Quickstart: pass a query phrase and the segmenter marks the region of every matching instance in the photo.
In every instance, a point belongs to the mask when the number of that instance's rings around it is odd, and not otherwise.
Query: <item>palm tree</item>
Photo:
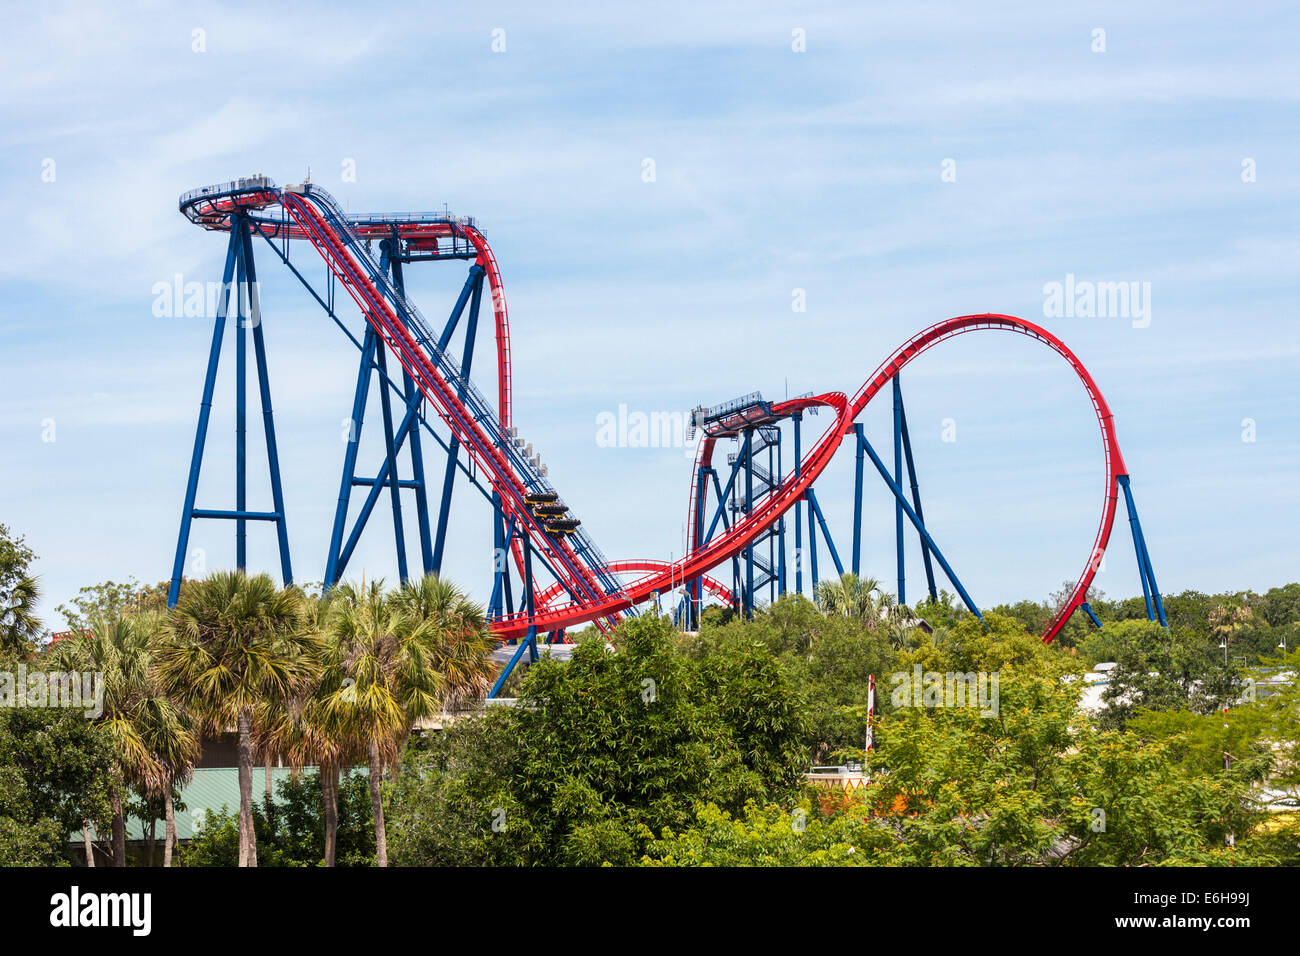
[[[281,758],[295,771],[309,765],[318,766],[325,826],[324,866],[333,867],[336,861],[338,822],[338,790],[341,768],[351,765],[356,755],[356,744],[329,714],[327,705],[334,688],[324,688],[323,656],[329,598],[323,597],[305,597],[303,629],[312,634],[314,661],[311,677],[291,696],[261,703],[254,716],[254,746],[261,759]]]
[[[165,688],[202,721],[208,730],[224,731],[234,726],[238,733],[238,772],[240,795],[239,866],[257,866],[252,809],[253,714],[260,703],[291,697],[310,680],[314,663],[314,633],[302,627],[304,612],[302,594],[292,587],[277,589],[268,575],[247,576],[243,571],[214,573],[205,579],[191,583],[169,615],[169,639],[158,653],[158,672]]]
[[[398,602],[385,595],[381,580],[357,587],[343,583],[332,594],[328,615],[324,670],[320,696],[320,716],[333,737],[351,742],[367,756],[378,866],[387,866],[386,830],[382,803],[381,784],[384,766],[396,758],[399,743],[415,721],[438,710],[444,688],[443,676],[436,668],[435,642],[430,639],[434,619],[421,622],[406,618]]]
[[[157,779],[142,782],[147,798],[162,799],[165,819],[164,866],[170,868],[177,843],[177,831],[175,813],[175,795],[177,788],[188,782],[201,752],[198,724],[191,715],[164,694],[157,675],[156,654],[168,638],[165,615],[157,610],[133,615],[133,625],[142,632],[150,651],[152,667],[151,686],[154,691],[145,703],[149,719],[146,724],[146,742],[160,769]]]
[[[6,592],[0,592],[0,650],[6,650],[16,654],[21,658],[30,657],[33,642],[43,632],[43,627],[35,611],[40,592],[38,581],[34,576],[22,575],[15,580],[11,589]]]
[[[112,820],[112,845],[114,866],[126,866],[125,833],[125,798],[127,787],[134,783],[144,788],[156,786],[164,772],[151,747],[151,721],[171,704],[160,695],[151,680],[151,652],[146,631],[128,618],[95,617],[87,631],[61,643],[54,651],[56,666],[70,670],[84,670],[99,673],[103,692],[103,713],[94,721],[108,742],[114,761],[114,776],[108,786]]]
[[[890,596],[883,594],[879,580],[870,577],[862,578],[850,571],[837,578],[823,580],[818,583],[816,595],[823,612],[827,614],[860,619],[873,629],[880,621],[882,608]]]
[[[494,671],[491,655],[496,645],[482,605],[475,603],[451,581],[429,574],[417,580],[405,582],[392,599],[407,626],[421,629],[432,650],[433,666],[442,677],[441,709],[455,709],[467,701],[484,698],[491,687]],[[411,728],[409,725],[398,743],[394,770],[399,771]]]
[[[878,619],[887,627],[891,643],[896,648],[902,648],[907,642],[916,625],[917,617],[909,606],[899,603],[893,594],[885,593],[880,596],[877,612]]]

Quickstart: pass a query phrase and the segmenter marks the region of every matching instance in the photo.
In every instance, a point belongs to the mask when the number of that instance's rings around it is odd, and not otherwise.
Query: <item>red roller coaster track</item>
[[[538,484],[504,448],[503,436],[511,420],[511,376],[508,320],[499,269],[485,238],[470,222],[424,216],[345,216],[326,192],[310,185],[282,190],[264,181],[258,188],[210,188],[182,197],[182,211],[207,229],[228,229],[232,213],[251,215],[258,229],[270,238],[305,239],[313,246],[473,460],[481,468],[509,512],[539,550],[550,557],[559,581],[538,593],[534,613],[521,612],[499,618],[493,625],[501,639],[521,638],[531,628],[543,633],[616,616],[622,611],[697,578],[719,599],[730,600],[731,592],[706,572],[736,555],[779,520],[820,478],[865,407],[905,366],[932,347],[958,335],[979,331],[1005,331],[1024,335],[1045,344],[1067,361],[1087,391],[1100,427],[1106,464],[1106,481],[1101,518],[1088,560],[1067,600],[1042,636],[1050,642],[1084,601],[1109,539],[1116,511],[1119,478],[1127,474],[1115,432],[1112,413],[1091,375],[1070,349],[1048,331],[1026,320],[999,314],[968,315],[942,321],[913,336],[880,365],[851,398],[837,391],[772,405],[778,417],[815,406],[830,408],[835,418],[792,473],[727,530],[703,545],[691,539],[686,556],[672,563],[646,560],[592,565],[590,554],[572,546],[564,535],[549,533],[530,511],[526,497]],[[416,313],[379,288],[374,265],[356,242],[395,235],[418,242],[457,237],[472,244],[490,282],[496,326],[498,401],[494,422],[487,422],[481,406],[466,405],[463,381],[453,381],[442,356],[431,353]],[[696,466],[711,463],[714,438],[702,441]],[[611,588],[609,572],[638,575]],[[569,591],[570,601],[558,602],[561,591]],[[278,207],[279,217],[266,211]]]

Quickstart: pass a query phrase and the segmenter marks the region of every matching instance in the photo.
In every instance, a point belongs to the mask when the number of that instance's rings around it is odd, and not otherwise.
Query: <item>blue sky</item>
[[[677,411],[751,392],[855,391],[875,365],[914,331],[948,316],[992,310],[1044,323],[1083,358],[1112,406],[1162,590],[1265,588],[1296,579],[1299,442],[1296,309],[1300,18],[1290,4],[1004,4],[986,11],[967,4],[505,5],[325,5],[285,13],[260,5],[48,5],[12,22],[0,75],[0,210],[0,518],[37,549],[47,616],[80,586],[109,578],[164,579],[170,571],[211,321],[152,315],[155,282],[219,280],[224,241],[190,226],[175,210],[181,191],[257,171],[291,183],[306,173],[355,211],[450,208],[477,217],[503,268],[512,319],[516,421],[548,462],[552,479],[610,558],[679,555],[691,466],[683,449],[599,448],[595,424],[602,411]],[[1083,566],[1101,505],[1101,448],[1083,391],[1056,356],[1012,335],[967,336],[928,354],[904,375],[928,524],[979,604],[1046,595]],[[262,256],[263,304],[297,578],[321,578],[357,355],[281,266]],[[1140,329],[1127,318],[1044,318],[1044,285],[1066,279],[1151,283],[1151,324]],[[489,514],[465,495],[454,513],[447,571],[485,599],[490,567]],[[199,505],[233,506],[233,372],[221,376]],[[865,531],[867,571],[892,581],[892,506],[873,482]],[[427,316],[446,312],[464,275],[458,264],[413,266],[408,287]],[[817,488],[841,550],[848,549],[852,456],[843,454]],[[390,519],[381,511],[349,571],[394,578]],[[1139,592],[1122,521],[1099,584],[1110,597]],[[230,525],[202,521],[191,539],[216,567],[234,561]],[[276,569],[270,529],[251,528],[250,566]],[[270,504],[257,434],[249,467],[253,508]],[[868,409],[867,432],[884,448],[887,408]],[[485,392],[494,393],[487,337],[476,359]],[[378,464],[374,430],[363,436],[362,460]],[[805,289],[807,312],[791,311],[793,289]],[[941,422],[951,418],[958,440],[941,442]],[[493,30],[505,30],[505,52],[492,51]]]

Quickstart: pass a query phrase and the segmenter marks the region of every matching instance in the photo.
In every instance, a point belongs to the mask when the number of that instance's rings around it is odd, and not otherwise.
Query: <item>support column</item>
[[[813,490],[809,488],[807,493],[809,505],[810,516],[815,513],[816,518],[838,574],[842,576],[845,571],[830,533],[828,526]],[[810,529],[810,540],[815,536]]]
[[[787,591],[786,552],[785,519],[784,515],[779,519],[778,530],[778,597],[784,596]],[[782,443],[780,439],[780,433],[778,430],[778,440],[776,450],[776,462],[775,485],[773,491],[781,486],[783,478]]]
[[[277,526],[277,538],[284,584],[292,583],[283,495],[269,386],[269,375],[248,221],[241,214],[231,216],[229,242],[211,344],[168,596],[168,606],[174,606],[179,597],[192,521],[196,518],[234,520],[236,535],[235,561],[237,569],[246,570],[246,521],[273,521]],[[233,299],[236,323],[236,507],[232,510],[196,508],[196,498],[225,330]],[[247,508],[247,329],[252,330],[274,511],[252,512]]]
[[[267,356],[260,307],[260,295],[252,246],[251,229],[245,228],[240,230],[247,283],[247,292],[259,386],[259,397],[262,410],[265,441],[274,512],[281,517],[276,521],[277,539],[283,583],[288,586],[293,580],[287,530],[287,523],[270,391]]]
[[[364,335],[362,351],[350,420],[348,424],[348,437],[341,480],[324,580],[324,587],[327,591],[339,580],[346,562],[342,552],[342,544],[362,427],[365,407],[378,337],[371,325],[367,323]],[[364,521],[364,513],[357,521]]]
[[[228,302],[233,290],[232,283],[239,255],[240,241],[236,231],[232,226],[210,348],[180,526],[167,605],[174,606],[179,594],[202,462],[227,316]]]
[[[902,484],[902,400],[899,376],[896,372],[892,380],[893,390],[894,454],[894,481],[897,486]],[[901,605],[906,604],[905,589],[905,567],[903,509],[902,498],[897,498],[895,507],[896,523],[897,602]]]
[[[1155,578],[1130,485],[1130,475],[1117,475],[1118,483],[1123,492],[1132,532],[1139,571],[1141,578],[1149,620],[1159,620],[1162,626],[1168,627],[1168,621]]]
[[[745,429],[745,458],[744,458],[746,482],[744,507],[740,510],[742,515],[747,516],[753,509],[753,429]],[[745,550],[745,617],[752,620],[754,597],[754,551],[752,537]]]
[[[905,411],[905,407],[900,400],[900,417],[903,446],[907,469],[911,485],[911,493],[914,510],[924,524],[924,518],[919,491],[919,487]],[[930,552],[923,536],[919,536],[929,596],[933,602],[938,600]]]
[[[794,506],[795,544],[795,589],[798,594],[803,595],[803,579],[802,508],[803,496],[795,500]],[[801,476],[801,412],[792,416],[793,425],[795,470],[796,480]]]
[[[864,437],[864,425],[855,422],[854,428],[856,444],[854,498],[852,559],[852,573],[856,576],[860,576],[860,562],[862,529],[864,453],[862,447],[862,441]]]
[[[925,537],[928,546],[969,610],[982,620],[982,616],[935,543],[932,537],[912,508],[905,500],[901,489],[868,441],[863,437],[863,447],[909,519],[921,535]]]
[[[243,217],[236,217],[232,222],[232,236],[238,236],[236,291],[237,296],[235,349],[236,365],[235,400],[236,404],[235,427],[235,486],[236,512],[247,511],[246,452],[247,351],[247,328],[250,311],[247,299],[248,279],[245,255]],[[236,569],[246,571],[246,519],[235,518],[235,553]]]
[[[525,650],[529,653],[530,663],[535,663],[538,658],[536,643],[537,628],[534,622],[535,616],[535,592],[532,569],[532,559],[533,545],[525,534],[524,539],[524,586],[525,603],[529,626],[526,634],[496,680],[488,696],[494,698],[498,695]]]
[[[459,449],[459,439],[453,434],[451,438],[444,475],[432,560],[433,573],[441,574],[442,565]],[[471,369],[480,306],[484,272],[481,266],[475,265],[470,270],[473,282],[471,303],[465,333],[465,341],[460,368],[463,381],[468,381]],[[464,400],[464,386],[458,390],[458,398]]]

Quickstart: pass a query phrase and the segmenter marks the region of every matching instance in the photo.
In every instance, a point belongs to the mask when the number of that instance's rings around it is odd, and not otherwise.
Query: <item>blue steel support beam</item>
[[[815,496],[813,489],[809,487],[807,494],[810,512],[815,514],[838,574],[842,576],[844,572],[844,568],[834,544],[826,521]],[[810,529],[810,539],[813,533]]]
[[[505,538],[504,520],[501,510],[501,500],[499,492],[494,490],[492,494],[493,516],[493,587],[488,608],[489,619],[496,619],[501,616],[502,586],[502,576],[509,573],[508,566],[508,554]]]
[[[397,464],[397,452],[394,441],[390,391],[380,385],[381,411],[385,444],[385,460],[388,466],[390,495],[390,505],[392,512],[399,581],[404,584],[409,579],[405,541],[405,530],[401,510],[400,477]],[[377,368],[383,378],[387,378],[386,357],[386,346],[381,340],[377,344],[374,354]],[[390,255],[393,250],[391,240],[381,242],[380,270],[386,273],[390,271]]]
[[[224,267],[222,284],[211,342],[194,443],[168,597],[168,606],[173,607],[178,599],[195,505],[195,501],[210,417],[216,378],[227,317],[227,310],[240,244],[236,230],[232,228]]]
[[[704,543],[708,543],[712,538],[720,519],[727,526],[724,515],[728,499],[732,494],[742,464],[749,449],[748,435],[740,456],[738,455],[736,463],[732,466],[728,481],[724,490],[718,495],[719,503],[704,539]]]
[[[776,529],[769,529],[766,535],[768,547],[768,569],[769,579],[768,583],[769,597],[769,603],[775,600],[776,594],[776,556],[775,552],[776,536]],[[768,449],[768,475],[775,476],[774,448],[770,443]],[[765,493],[769,493],[774,489],[770,485]]]
[[[352,486],[364,486],[368,487],[383,483],[379,482],[374,478],[354,477],[352,480]],[[413,479],[401,479],[397,483],[400,488],[407,489],[416,489],[419,483]],[[411,435],[415,435],[415,431],[412,431]]]
[[[245,272],[248,283],[248,297],[259,388],[259,396],[263,417],[263,425],[274,512],[278,515],[276,519],[277,540],[283,583],[287,586],[293,582],[283,491],[269,382],[268,363],[260,307],[260,295],[252,246],[251,232],[246,228],[240,230]]]
[[[380,387],[380,396],[385,446],[385,460],[388,469],[391,507],[393,515],[394,536],[400,583],[406,583],[409,577],[407,562],[404,525],[402,516],[399,473],[397,465],[397,448],[395,444],[390,394],[389,389]],[[374,354],[379,371],[386,375],[386,347],[381,340],[377,345]]]
[[[502,578],[504,607],[506,614],[514,614],[515,608],[512,587],[512,576],[508,569]],[[505,548],[509,549],[516,532],[514,514],[505,519]],[[523,535],[525,542],[529,541],[526,535]]]
[[[1134,505],[1128,492],[1125,481],[1120,481],[1120,487],[1125,490],[1125,497],[1129,520],[1134,543],[1136,558],[1148,621],[1154,621],[1156,617],[1152,600],[1150,586],[1146,571],[1146,564],[1136,523],[1137,519]]]
[[[803,499],[807,502],[808,544],[811,578],[811,588],[814,601],[817,601],[817,594],[819,578],[815,516],[809,493],[810,489],[804,493]]]
[[[1095,626],[1101,628],[1102,624],[1094,612],[1089,603],[1085,602],[1080,605],[1080,608],[1085,611],[1085,612]]]
[[[432,573],[433,567],[431,531],[421,437],[419,428],[413,428],[410,433],[410,452],[416,501],[418,529],[420,539],[422,568],[425,575]],[[395,254],[400,251],[397,247],[398,241],[393,239],[389,248],[390,269],[397,292],[405,298],[404,276],[401,256]],[[423,399],[414,381],[403,366],[403,392],[407,406],[418,406]]]
[[[193,517],[207,519],[226,519],[239,521],[244,520],[277,521],[282,520],[283,512],[261,512],[242,510],[203,509],[195,508],[192,513]]]
[[[913,507],[923,524],[924,516],[919,492],[919,488],[904,405],[900,401],[900,412],[901,430],[905,459],[910,482]],[[930,599],[937,602],[938,599],[930,551],[923,537],[919,536]]]
[[[745,500],[741,515],[748,515],[753,508],[753,429],[745,429],[745,453],[744,457],[746,481]],[[745,550],[745,618],[753,618],[754,590],[754,556],[753,539],[751,538]]]
[[[778,550],[779,559],[778,566],[778,596],[784,596],[787,590],[785,517],[783,516],[779,519],[778,532],[779,539]],[[776,449],[777,457],[776,486],[780,487],[783,477],[782,449],[778,431],[778,440]]]
[[[479,279],[486,271],[476,263],[471,266],[466,280],[449,316],[448,320],[438,340],[438,347],[440,351],[445,351],[468,301],[473,293],[475,288],[479,286]]]
[[[433,549],[432,564],[434,574],[441,574],[459,447],[459,439],[453,434],[450,440],[450,449],[445,470]],[[466,326],[464,347],[460,369],[464,381],[468,381],[473,357],[485,270],[476,264],[469,269],[472,282],[472,299]],[[458,390],[458,396],[462,401],[466,395],[463,384]]]
[[[488,696],[494,698],[498,695],[526,648],[529,653],[530,663],[535,663],[538,658],[536,643],[537,627],[533,622],[535,618],[535,591],[533,578],[531,557],[533,552],[533,545],[525,535],[524,560],[524,590],[527,613],[530,625],[525,636],[495,682]]]
[[[241,214],[232,219],[231,232],[241,238],[237,253],[236,298],[236,369],[235,392],[236,407],[235,424],[235,489],[236,511],[247,511],[246,450],[247,348],[246,342],[249,313],[247,294],[249,287],[243,238],[247,223]],[[242,518],[236,520],[235,547],[236,568],[241,571],[246,570],[247,558],[246,535],[246,522]]]
[[[902,478],[902,400],[899,376],[896,372],[892,380],[893,402],[894,456],[894,483],[901,486]],[[906,604],[905,589],[905,567],[904,532],[902,498],[896,500],[895,514],[896,523],[897,602],[901,605]]]
[[[711,476],[716,495],[720,501],[725,501],[724,492],[720,483],[715,469],[709,468],[708,471]],[[721,520],[725,531],[730,529],[730,522],[727,518],[724,510],[719,510],[715,515],[715,526],[717,516],[721,515]],[[711,540],[713,532],[712,526],[705,540],[706,545]]]
[[[1149,588],[1150,602],[1148,606],[1149,619],[1158,619],[1162,626],[1168,627],[1168,621],[1161,596],[1156,582],[1152,565],[1130,486],[1130,476],[1128,474],[1116,476],[1124,494],[1134,539],[1140,573],[1143,577],[1144,595]],[[1150,603],[1154,604],[1155,616],[1151,615]]]
[[[337,575],[341,576],[355,549],[362,533],[384,488],[388,487],[389,479],[388,460],[384,457],[375,480],[366,483],[371,486],[337,561]],[[396,451],[401,452],[404,441],[412,432],[418,416],[418,410],[409,406],[395,437]],[[372,367],[377,368],[377,363],[372,361]],[[327,585],[335,583],[327,580]]]
[[[905,500],[902,490],[890,475],[888,470],[868,441],[863,437],[863,447],[908,517],[920,534],[925,537],[927,544],[946,575],[970,611],[982,621],[982,616],[920,519],[912,508]]]
[[[803,579],[802,512],[802,496],[794,503],[795,549],[795,589],[798,594],[803,595]],[[793,423],[793,430],[795,470],[796,479],[801,476],[801,427],[802,415],[797,413],[792,417]]]
[[[862,528],[863,488],[864,454],[861,446],[861,442],[864,436],[864,425],[855,422],[854,429],[856,437],[856,444],[853,525],[852,563],[852,573],[856,576],[860,575],[860,563]]]
[[[375,350],[378,337],[372,326],[367,322],[355,389],[351,417],[348,424],[348,437],[342,473],[323,586],[327,590],[339,581],[346,563],[342,550],[342,546],[359,443]],[[377,498],[378,484],[372,490],[372,495]]]

